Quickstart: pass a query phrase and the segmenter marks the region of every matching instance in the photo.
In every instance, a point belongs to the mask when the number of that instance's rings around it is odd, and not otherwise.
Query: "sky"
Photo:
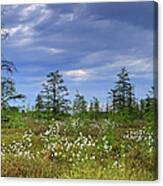
[[[137,2],[115,3],[99,3],[65,4],[37,4],[15,5],[8,5],[4,6],[5,10],[5,14],[2,18],[5,27],[9,34],[9,38],[2,43],[2,50],[4,57],[8,60],[13,61],[18,71],[14,73],[13,77],[16,83],[17,91],[26,95],[26,102],[33,105],[37,94],[42,90],[42,84],[46,79],[46,75],[50,72],[58,70],[63,76],[64,82],[70,92],[69,99],[73,100],[77,89],[89,101],[95,96],[104,104],[107,96],[107,92],[113,87],[116,80],[116,74],[119,73],[122,67],[126,67],[129,72],[129,76],[135,87],[135,94],[138,99],[145,97],[147,92],[153,84],[153,36],[154,30],[153,26],[154,22],[154,3],[152,2]]]

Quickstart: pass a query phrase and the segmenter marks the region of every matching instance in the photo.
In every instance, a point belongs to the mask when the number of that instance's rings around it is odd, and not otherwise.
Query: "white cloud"
[[[77,70],[73,70],[65,71],[64,74],[69,77],[73,79],[72,80],[76,81],[80,81],[85,80],[87,79],[89,75],[87,71],[82,69],[75,69]]]
[[[32,29],[29,25],[26,25],[20,24],[14,27],[8,28],[7,30],[10,34],[11,37],[15,35],[20,36],[18,37],[23,36],[32,36],[34,31]]]
[[[106,61],[110,61],[110,58],[111,60],[114,54],[114,51],[104,50],[101,51],[99,51],[93,52],[87,55],[81,59],[80,63],[85,64],[90,64],[88,65],[92,64],[96,64]]]
[[[36,31],[35,27],[39,25],[45,21],[50,17],[52,12],[43,4],[30,4],[32,5],[17,6],[14,8],[14,12],[18,18],[18,20],[17,24],[10,25],[12,26],[6,29],[10,33],[9,35],[10,37],[9,46],[16,47],[25,46],[31,44],[31,43],[36,41],[38,37],[37,36],[39,35],[38,31]],[[14,7],[11,7],[11,12],[13,8]]]
[[[131,50],[126,50],[124,54],[124,51],[123,54],[118,54],[118,51],[114,50],[106,50],[98,51],[91,53],[87,55],[81,59],[79,64],[82,65],[87,65],[92,67],[93,65],[93,69],[110,69],[109,71],[112,70],[125,66],[135,72],[152,72],[153,68],[153,61],[152,57],[143,57],[136,54],[135,51],[133,52],[132,48]]]
[[[30,4],[32,5],[25,6],[19,13],[20,17],[21,15],[20,19],[23,20],[30,16],[34,13],[35,13],[35,14],[39,12],[43,9],[45,9],[46,5],[42,4]]]
[[[29,25],[25,24],[19,24],[17,25],[6,29],[9,34],[9,39],[7,45],[11,47],[19,47],[26,46],[32,43],[33,42],[33,38],[37,35],[36,31]]]
[[[48,47],[40,46],[33,46],[35,47],[31,47],[25,50],[32,51],[40,51],[53,55],[59,54],[65,52],[65,50],[57,48]]]
[[[45,48],[45,50],[46,50],[51,54],[56,54],[63,53],[65,51],[63,49],[51,48]]]
[[[92,64],[83,70],[79,69],[75,70],[71,70],[64,73],[68,76],[74,81],[93,80],[106,80],[111,78],[113,79],[120,70],[122,67],[126,67],[129,72],[130,72],[131,78],[137,78],[141,77],[142,78],[151,79],[152,75],[153,67],[153,60],[149,57],[139,57],[127,55],[114,55],[113,56],[114,52],[112,53],[109,51],[107,55],[107,51],[101,51],[89,55],[85,57],[84,58],[84,64],[88,63]],[[83,60],[82,58],[80,65],[81,67],[83,64]]]
[[[58,19],[57,24],[63,24],[64,23],[73,21],[75,18],[73,13],[67,13],[65,14],[60,14],[59,17],[59,21]]]
[[[153,68],[153,59],[150,57],[145,57],[141,58],[143,57],[129,56],[120,56],[117,60],[115,57],[115,62],[110,65],[110,67],[115,68],[119,68],[125,66],[128,70],[129,68],[129,71],[136,73],[148,73],[152,72]]]

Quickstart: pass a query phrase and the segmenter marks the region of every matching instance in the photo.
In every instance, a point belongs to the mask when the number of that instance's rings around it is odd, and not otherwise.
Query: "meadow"
[[[151,123],[146,123],[140,120],[136,120],[131,124],[127,124],[114,122],[111,115],[108,118],[103,116],[95,119],[91,119],[87,116],[83,117],[73,117],[71,116],[56,120],[52,119],[48,125],[46,120],[44,120],[30,118],[28,114],[24,115],[17,113],[24,124],[13,128],[2,125],[2,142],[1,146],[2,172],[2,176],[17,177],[37,177],[54,178],[97,179],[111,179],[115,180],[119,179],[128,180],[153,180],[157,178],[156,161],[156,143],[155,134],[153,129]]]
[[[1,146],[2,162],[2,176],[11,177],[35,177],[58,178],[100,179],[127,180],[152,180],[157,179],[157,101],[154,95],[154,88],[150,90],[146,97],[138,101],[135,98],[134,90],[128,77],[128,71],[124,67],[118,75],[119,79],[116,83],[115,88],[108,92],[109,97],[106,104],[106,108],[102,110],[100,101],[94,96],[89,104],[78,90],[73,101],[73,102],[65,98],[68,94],[67,88],[63,83],[62,75],[57,71],[48,73],[46,83],[43,84],[43,90],[36,96],[35,105],[31,108],[24,106],[20,107],[10,105],[8,98],[23,98],[23,95],[9,95],[10,84],[4,82],[2,102],[2,142]]]
[[[157,82],[157,4],[153,2],[129,3],[113,3],[57,4],[2,5],[1,14],[1,40],[2,44],[1,67],[1,173],[2,177],[49,178],[127,180],[156,180],[158,168],[157,145],[157,102]]]

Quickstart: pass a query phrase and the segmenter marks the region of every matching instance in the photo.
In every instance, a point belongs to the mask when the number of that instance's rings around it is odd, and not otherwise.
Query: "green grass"
[[[107,123],[109,123],[109,121],[102,120],[97,123],[92,124],[92,122],[87,123],[89,120],[81,121],[79,126],[75,125],[76,120],[70,120],[60,123],[56,121],[53,125],[48,126],[48,125],[30,123],[26,128],[2,128],[2,167],[1,174],[5,177],[37,177],[54,178],[97,179],[126,180],[153,180],[157,178],[155,172],[156,163],[155,160],[156,153],[155,144],[151,142],[153,138],[152,133],[143,133],[143,138],[138,140],[139,136],[137,136],[133,139],[123,139],[120,135],[126,135],[126,131],[143,130],[145,129],[138,129],[120,128]]]

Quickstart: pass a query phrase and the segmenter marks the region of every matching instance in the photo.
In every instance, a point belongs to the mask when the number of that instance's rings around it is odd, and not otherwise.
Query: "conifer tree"
[[[44,111],[44,105],[42,97],[40,94],[38,94],[35,101],[36,102],[35,107],[36,111],[40,112]]]
[[[80,95],[79,91],[78,90],[75,96],[75,98],[73,104],[73,113],[82,113],[87,112],[87,103],[83,95]]]
[[[62,79],[62,75],[60,74],[58,70],[54,72],[50,72],[47,76],[47,80],[46,81],[43,85],[43,90],[41,91],[44,105],[46,109],[48,112],[52,112],[53,116],[54,116],[59,113],[63,113],[68,112],[69,108],[69,100],[64,97],[69,96],[67,88],[64,84],[64,80]]]
[[[93,112],[93,104],[92,99],[89,106],[89,111],[92,112]]]
[[[127,72],[126,68],[122,68],[120,73],[118,74],[117,75],[118,79],[115,84],[115,88],[113,89],[111,89],[111,93],[110,93],[112,96],[112,103],[113,111],[120,111],[124,109],[125,108],[129,108],[127,109],[131,110],[134,104],[134,91],[133,87],[130,82],[128,71]]]
[[[5,59],[3,54],[2,53],[1,60],[1,103],[2,109],[10,107],[9,106],[9,101],[17,99],[22,99],[26,97],[22,94],[17,93],[14,80],[13,81],[12,75],[15,70],[16,72],[16,69],[13,62],[9,61]],[[7,38],[9,34],[5,28],[4,27],[4,23],[2,22],[1,32],[1,36],[2,42]],[[3,17],[5,12],[4,8],[1,12],[1,16]]]
[[[98,99],[99,98],[93,97],[94,110],[95,112],[99,112],[100,110],[100,103]]]
[[[106,107],[105,109],[108,114],[109,111],[109,102],[107,98]]]
[[[92,112],[92,111],[95,112],[99,112],[100,110],[100,103],[98,99],[99,98],[93,97],[93,99],[91,101],[89,110]]]

